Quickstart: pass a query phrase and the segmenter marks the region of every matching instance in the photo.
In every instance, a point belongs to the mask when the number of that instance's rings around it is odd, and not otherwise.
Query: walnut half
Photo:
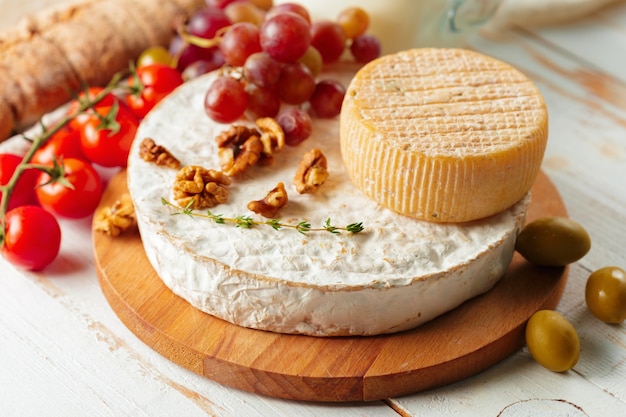
[[[94,221],[94,227],[96,231],[101,232],[112,237],[116,237],[128,230],[136,225],[136,219],[133,204],[129,194],[125,193],[109,207],[102,208],[95,216]]]
[[[231,183],[230,178],[219,171],[208,169],[198,166],[185,166],[177,174],[174,184],[174,197],[176,201],[180,206],[195,209],[211,208],[228,200],[228,191],[226,187]]]
[[[275,217],[279,210],[288,203],[288,196],[283,183],[279,182],[275,188],[268,192],[268,193],[262,200],[252,201],[247,205],[248,209],[264,217],[269,218]]]
[[[283,129],[275,119],[270,117],[264,117],[256,120],[256,124],[261,132],[260,139],[263,145],[262,155],[265,162],[272,160],[274,153],[282,150],[285,144],[285,137]]]
[[[150,138],[144,138],[140,144],[139,154],[142,159],[148,162],[152,162],[160,166],[165,166],[176,169],[180,168],[180,161],[171,154],[165,147],[156,144],[154,140]]]
[[[293,183],[300,194],[316,192],[319,187],[326,181],[329,175],[327,168],[327,159],[320,149],[314,148],[305,154],[304,154],[297,171],[293,179]]]
[[[224,173],[229,176],[235,176],[243,172],[250,166],[255,165],[261,156],[263,149],[263,144],[260,138],[261,135],[257,129],[247,127],[239,125],[233,125],[228,129],[216,137],[221,168]]]

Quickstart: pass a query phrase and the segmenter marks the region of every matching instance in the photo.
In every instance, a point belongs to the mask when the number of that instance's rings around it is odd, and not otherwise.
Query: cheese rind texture
[[[356,187],[381,205],[405,215],[432,222],[464,222],[491,216],[515,204],[530,190],[540,169],[548,137],[548,117],[546,105],[537,87],[521,72],[507,64],[490,57],[469,50],[426,48],[410,50],[382,57],[364,66],[351,81],[343,104],[341,116],[341,147],[347,172]]]
[[[281,221],[292,224],[305,220],[315,227],[322,226],[328,218],[336,227],[362,221],[366,230],[358,234],[313,232],[304,235],[289,229],[274,230],[267,225],[244,229],[198,217],[175,214],[161,203],[161,197],[174,202],[172,186],[177,171],[143,161],[139,156],[139,143],[147,136],[166,148],[184,165],[199,165],[209,169],[220,169],[215,137],[229,126],[210,121],[203,109],[204,95],[213,78],[213,74],[186,83],[155,108],[141,123],[129,158],[128,185],[135,208],[142,241],[148,258],[165,285],[196,308],[237,325],[276,332],[324,336],[369,335],[397,332],[418,326],[492,288],[506,269],[513,255],[515,238],[523,223],[530,198],[527,194],[516,204],[491,218],[465,224],[436,224],[402,216],[375,203],[353,185],[344,169],[339,144],[338,119],[315,119],[312,136],[298,146],[285,148],[276,154],[272,165],[252,167],[229,186],[229,201],[212,209],[213,213],[231,217],[245,214],[264,221],[246,208],[248,202],[261,198],[279,182],[284,182],[290,202],[280,213]],[[291,181],[303,154],[314,147],[321,149],[328,159],[329,179],[315,194],[298,195]],[[355,72],[348,69],[326,75],[347,84]]]

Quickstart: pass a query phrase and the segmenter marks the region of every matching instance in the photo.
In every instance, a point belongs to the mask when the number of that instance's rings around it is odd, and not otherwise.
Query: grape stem
[[[8,210],[10,198],[15,188],[18,181],[25,170],[33,168],[44,170],[48,169],[37,165],[32,165],[30,162],[36,151],[40,148],[54,135],[62,129],[74,118],[80,114],[93,107],[105,98],[105,96],[117,88],[125,72],[121,72],[114,75],[110,82],[94,97],[90,99],[89,94],[85,93],[85,99],[80,101],[76,113],[66,116],[62,118],[50,127],[47,127],[40,121],[42,132],[32,139],[22,135],[31,145],[23,156],[22,160],[15,170],[12,176],[5,185],[0,185],[0,191],[1,195],[0,204],[0,247],[4,244],[6,214]]]
[[[230,26],[220,29],[215,37],[210,39],[200,37],[192,35],[186,30],[185,26],[182,26],[177,29],[177,32],[186,44],[189,44],[197,46],[201,48],[211,48],[219,45],[221,41],[221,36]],[[173,58],[173,66],[177,67],[181,55],[185,48],[181,48],[181,49]]]
[[[203,48],[211,48],[219,45],[221,41],[222,36],[221,35],[227,31],[230,26],[220,29],[215,37],[210,39],[206,38],[199,37],[188,33],[184,27],[180,28],[178,32],[181,37],[186,43],[194,45]]]

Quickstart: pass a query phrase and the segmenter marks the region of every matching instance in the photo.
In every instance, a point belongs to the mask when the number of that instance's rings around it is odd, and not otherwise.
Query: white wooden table
[[[535,81],[545,96],[550,114],[550,137],[543,168],[558,188],[573,219],[586,226],[594,244],[589,254],[570,268],[569,282],[558,310],[570,319],[580,334],[582,350],[580,361],[573,370],[562,374],[551,373],[534,362],[525,348],[489,370],[447,387],[403,397],[368,403],[330,404],[291,402],[242,392],[220,385],[181,368],[148,348],[121,323],[103,297],[94,269],[91,245],[90,220],[63,222],[63,241],[60,257],[43,273],[25,273],[0,260],[0,416],[246,416],[590,416],[605,417],[626,415],[626,325],[606,325],[591,316],[584,303],[584,284],[590,272],[605,265],[626,266],[626,81],[626,4],[621,4],[567,26],[530,31],[518,30],[501,40],[478,38],[471,41],[471,47],[511,63]]]

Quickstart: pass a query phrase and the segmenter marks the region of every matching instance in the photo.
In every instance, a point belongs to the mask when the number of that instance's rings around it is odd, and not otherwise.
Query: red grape
[[[348,7],[340,12],[337,18],[337,22],[344,32],[347,38],[352,39],[365,33],[369,25],[369,15],[362,9],[358,7]]]
[[[258,52],[249,56],[243,67],[244,75],[248,81],[262,87],[267,87],[276,84],[280,76],[281,70],[281,64],[272,58],[265,52]]]
[[[353,39],[350,49],[351,53],[358,62],[365,63],[369,62],[379,57],[381,52],[381,48],[380,41],[375,36],[368,34],[364,34]]]
[[[281,13],[293,13],[298,15],[302,17],[306,22],[310,24],[311,20],[310,15],[307,9],[303,6],[297,3],[283,3],[274,6],[269,10],[267,14],[267,18],[271,18],[271,17]]]
[[[266,11],[272,8],[273,4],[273,0],[248,0],[249,2],[258,8],[262,10]]]
[[[210,8],[214,8],[223,9],[231,3],[232,3],[239,0],[205,0],[206,5]]]
[[[309,101],[312,109],[315,115],[322,118],[331,118],[338,115],[340,112],[346,90],[341,83],[333,80],[322,80],[317,83],[315,90]]]
[[[214,120],[221,123],[230,123],[236,120],[243,115],[247,106],[247,94],[242,83],[229,76],[220,76],[213,81],[206,94],[204,104],[206,113]]]
[[[227,63],[233,66],[243,66],[249,56],[257,52],[261,52],[261,47],[259,39],[259,31],[258,27],[251,23],[245,22],[241,22],[233,25],[225,32],[219,45],[219,47]]]
[[[297,105],[303,103],[309,99],[315,90],[315,81],[313,76],[309,69],[303,64],[299,62],[289,63],[283,65],[281,72],[280,77],[276,85],[276,89],[279,97],[284,103]]]
[[[178,68],[189,79],[226,65],[238,68],[237,75],[226,73],[217,77],[206,92],[204,106],[208,115],[217,122],[230,123],[245,115],[250,118],[273,117],[282,119],[288,142],[294,146],[311,135],[311,116],[329,118],[337,116],[340,112],[346,90],[339,82],[332,80],[314,81],[326,64],[338,61],[348,46],[356,61],[366,63],[381,55],[380,43],[376,37],[366,34],[369,23],[369,15],[360,7],[350,7],[340,13],[336,21],[325,20],[312,23],[310,14],[304,6],[291,2],[273,5],[273,0],[205,0],[208,8],[194,14],[186,26],[190,34],[206,38],[217,38],[219,45],[211,48],[203,48],[185,43],[179,35],[170,43],[170,53],[178,58]],[[292,108],[280,113],[283,103]],[[304,111],[294,106],[303,106]]]
[[[187,30],[189,34],[206,39],[211,39],[215,37],[217,31],[231,24],[230,20],[224,11],[216,8],[209,7],[207,8],[203,8],[191,15],[187,24]]]
[[[314,77],[317,77],[321,71],[323,67],[323,63],[321,55],[319,51],[314,47],[310,46],[302,57],[297,61],[302,63],[308,67]]]
[[[265,12],[255,5],[248,1],[237,1],[230,4],[223,10],[232,23],[247,22],[259,25],[263,22],[265,16]]]
[[[261,27],[260,41],[262,49],[275,59],[281,62],[292,62],[298,60],[306,51],[310,44],[311,38],[310,28],[308,22],[300,16],[293,13],[280,13],[266,19]]]
[[[265,88],[257,86],[253,84],[249,84],[246,88],[246,90],[248,97],[247,111],[251,112],[252,118],[269,117],[275,117],[278,113],[280,109],[281,103],[279,98],[275,91],[271,88]]]
[[[311,30],[311,45],[315,47],[320,53],[324,63],[329,63],[336,62],[340,57],[345,49],[346,39],[343,29],[336,23],[331,21],[323,20],[312,23]]]
[[[184,70],[182,74],[184,80],[190,80],[217,69],[224,65],[223,59],[220,52],[220,54],[216,54],[216,57],[219,57],[219,60],[210,61],[206,60],[202,60],[196,61],[188,65]]]
[[[303,110],[296,108],[289,108],[280,113],[277,117],[276,120],[284,131],[285,135],[285,143],[290,146],[295,146],[305,140],[311,135],[312,129],[312,122],[310,116]]]
[[[205,61],[212,62],[219,67],[225,63],[221,52],[218,47],[203,48],[196,45],[188,44],[180,37],[178,36],[172,39],[169,50],[171,55],[177,57],[177,68],[181,73],[191,64],[197,61]]]

